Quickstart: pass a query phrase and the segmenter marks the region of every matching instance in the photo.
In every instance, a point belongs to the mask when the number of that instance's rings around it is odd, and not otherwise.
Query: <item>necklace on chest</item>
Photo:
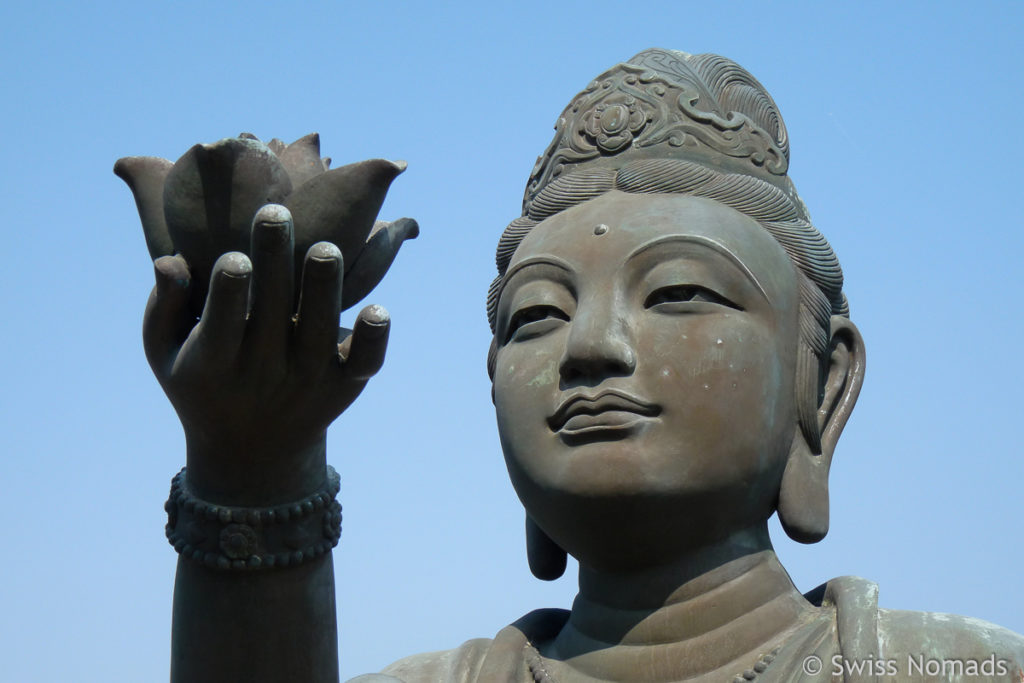
[[[541,654],[531,643],[527,643],[526,662],[535,683],[560,683],[546,668]],[[780,647],[776,647],[769,652],[760,655],[752,667],[737,674],[731,679],[731,683],[748,683],[757,679],[759,675],[765,672],[778,654]]]

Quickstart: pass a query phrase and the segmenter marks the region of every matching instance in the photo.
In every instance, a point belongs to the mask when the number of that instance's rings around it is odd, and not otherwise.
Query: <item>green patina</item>
[[[547,363],[542,371],[527,383],[528,386],[542,386],[554,383],[557,379],[558,373],[555,360],[551,359]]]

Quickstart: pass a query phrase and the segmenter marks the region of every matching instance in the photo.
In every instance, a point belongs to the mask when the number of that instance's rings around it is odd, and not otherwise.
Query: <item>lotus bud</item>
[[[175,163],[152,157],[126,157],[115,163],[115,173],[127,183],[134,194],[151,258],[178,253],[188,261],[193,277],[193,313],[201,314],[213,265],[221,254],[231,251],[249,253],[252,220],[260,208],[268,204],[283,204],[293,215],[297,274],[302,272],[302,259],[311,245],[321,241],[333,242],[342,252],[346,269],[343,295],[345,309],[359,301],[382,279],[403,240],[414,238],[419,231],[414,220],[406,219],[373,226],[391,183],[407,165],[378,158],[328,170],[330,159],[320,157],[319,135],[312,133],[288,145],[275,138],[266,144],[245,132],[238,137],[192,147]]]

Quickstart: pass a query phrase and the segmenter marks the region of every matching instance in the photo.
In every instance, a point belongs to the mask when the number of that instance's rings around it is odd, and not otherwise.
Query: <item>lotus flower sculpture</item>
[[[176,163],[157,157],[128,157],[117,160],[113,171],[127,183],[134,195],[151,258],[180,253],[190,265],[193,282],[193,307],[198,316],[204,303],[213,264],[221,254],[235,250],[249,254],[252,218],[266,204],[281,204],[290,210],[294,224],[296,273],[300,273],[307,248],[320,241],[332,242],[342,251],[344,270],[342,309],[348,309],[364,298],[384,277],[403,241],[419,235],[415,220],[404,218],[391,222],[375,221],[393,179],[407,168],[404,162],[372,159],[329,170],[330,158],[320,158],[319,136],[315,132],[287,145],[276,138],[265,144],[249,133],[241,136],[193,146]]]

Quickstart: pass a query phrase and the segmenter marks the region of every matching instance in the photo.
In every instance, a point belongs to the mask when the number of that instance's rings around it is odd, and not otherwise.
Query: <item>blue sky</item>
[[[330,432],[328,457],[341,474],[346,529],[335,555],[343,677],[378,669],[402,656],[490,635],[531,608],[570,605],[574,570],[550,585],[530,577],[523,552],[522,511],[508,482],[496,435],[485,364],[489,335],[483,308],[497,237],[518,211],[527,176],[563,106],[599,72],[649,46],[725,54],[749,69],[773,93],[793,140],[791,177],[843,263],[853,316],[868,344],[868,378],[832,470],[832,532],[820,545],[800,547],[776,533],[778,552],[798,585],[807,590],[836,575],[857,574],[880,582],[882,606],[969,614],[1024,633],[1024,602],[1020,588],[1023,461],[1019,444],[1022,322],[1019,311],[1022,234],[1020,174],[1024,6],[1017,3],[525,3],[486,8],[476,3],[122,3],[13,2],[0,8],[1,120],[6,136],[0,190],[6,225],[0,291],[7,318],[0,344],[2,459],[0,509],[0,658],[8,681],[151,681],[167,676],[174,554],[163,538],[163,500],[184,458],[181,428],[144,361],[139,327],[152,273],[131,194],[110,168],[127,155],[180,156],[190,145],[247,132],[291,141],[315,129],[336,165],[376,156],[409,160],[382,210],[382,217],[415,216],[422,236],[404,248],[387,279],[370,298],[390,308],[394,323],[386,368]]]

